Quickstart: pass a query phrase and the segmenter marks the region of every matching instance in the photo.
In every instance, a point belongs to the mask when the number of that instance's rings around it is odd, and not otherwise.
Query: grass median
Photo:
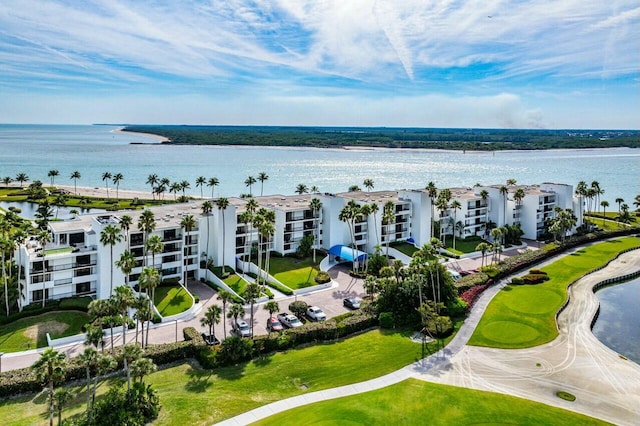
[[[409,379],[394,385],[369,392],[342,398],[320,402],[289,410],[269,417],[253,424],[263,426],[277,425],[282,426],[299,424],[302,418],[305,424],[366,425],[414,425],[515,424],[556,425],[603,425],[607,423],[576,413],[520,398],[495,393],[424,382],[416,379]]]
[[[546,343],[554,339],[558,334],[555,322],[555,315],[567,298],[567,288],[569,284],[594,269],[604,265],[616,257],[618,253],[626,249],[640,246],[640,239],[636,237],[628,237],[603,242],[581,249],[574,253],[565,256],[542,269],[549,274],[550,280],[536,285],[508,285],[496,295],[489,305],[469,342],[470,345],[510,349],[532,347]]]

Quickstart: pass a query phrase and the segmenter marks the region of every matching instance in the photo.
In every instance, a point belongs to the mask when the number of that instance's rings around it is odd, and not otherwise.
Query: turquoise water
[[[0,177],[25,172],[32,178],[48,182],[47,173],[51,168],[61,171],[56,183],[73,185],[70,175],[76,169],[83,175],[77,185],[94,187],[103,185],[102,172],[122,173],[125,178],[120,185],[121,189],[150,190],[145,183],[148,175],[154,173],[174,181],[189,180],[191,185],[190,193],[196,195],[200,192],[194,182],[197,176],[218,177],[221,183],[215,195],[235,196],[248,191],[243,182],[249,176],[264,171],[270,176],[264,187],[264,194],[292,194],[297,184],[316,185],[323,192],[344,192],[353,184],[362,185],[364,178],[373,178],[376,189],[422,188],[432,179],[439,187],[471,186],[478,182],[484,184],[504,183],[508,178],[515,178],[519,183],[530,184],[546,181],[576,184],[579,180],[598,181],[606,193],[601,199],[610,201],[610,209],[617,208],[614,199],[622,196],[630,206],[634,196],[640,192],[640,149],[568,150],[484,153],[412,150],[355,150],[333,149],[228,147],[201,146],[131,145],[131,141],[152,143],[154,139],[111,133],[115,127],[104,126],[0,125]],[[260,194],[260,184],[253,186],[253,194]]]
[[[600,302],[600,311],[599,316],[592,330],[595,336],[604,344],[615,351],[640,364],[640,277],[627,282],[599,290],[596,294]]]

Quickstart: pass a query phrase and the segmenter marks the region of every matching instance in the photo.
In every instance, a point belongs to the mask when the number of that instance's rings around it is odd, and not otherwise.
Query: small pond
[[[26,219],[34,220],[36,211],[37,211],[39,205],[35,203],[25,202],[12,202],[0,201],[0,207],[8,211],[10,207],[18,208],[22,211],[17,215]],[[51,206],[53,214],[52,219],[56,217],[56,212],[58,212],[57,218],[62,220],[71,218],[74,216],[69,211],[76,209],[80,214],[89,213],[101,213],[107,211],[103,209],[92,209],[76,207],[61,207]]]
[[[640,364],[640,277],[629,281],[599,290],[596,294],[600,302],[600,312],[597,320],[593,327],[593,333],[604,344],[615,351]]]

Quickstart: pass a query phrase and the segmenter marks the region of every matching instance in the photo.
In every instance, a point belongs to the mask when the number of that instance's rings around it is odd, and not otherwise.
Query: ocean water
[[[465,152],[414,150],[365,150],[298,148],[269,148],[222,146],[170,146],[153,143],[153,139],[135,135],[112,133],[116,127],[104,126],[0,125],[0,178],[26,172],[31,180],[39,179],[48,184],[47,172],[52,169],[60,170],[55,183],[73,185],[70,174],[77,169],[82,175],[78,186],[103,187],[102,172],[123,173],[120,189],[149,190],[146,179],[152,172],[175,181],[188,180],[191,184],[188,194],[199,195],[201,189],[194,187],[197,176],[216,177],[221,181],[214,195],[235,196],[250,191],[244,184],[245,179],[264,171],[270,176],[264,187],[264,194],[293,194],[297,184],[316,185],[323,192],[344,192],[352,185],[362,185],[364,178],[373,178],[376,189],[401,189],[422,188],[431,180],[441,187],[501,184],[511,177],[523,184],[554,182],[576,184],[579,180],[598,181],[605,192],[601,200],[609,200],[611,210],[618,207],[613,201],[621,196],[630,206],[634,196],[640,192],[640,149],[613,149],[489,152]],[[253,195],[260,194],[260,182],[252,187]],[[145,142],[149,144],[134,146],[129,142]],[[204,187],[204,194],[210,194],[210,188]]]
[[[640,310],[637,306],[640,302],[640,277],[633,280],[599,290],[596,294],[600,302],[600,312],[597,320],[592,330],[594,334],[600,341],[613,350],[640,364]]]

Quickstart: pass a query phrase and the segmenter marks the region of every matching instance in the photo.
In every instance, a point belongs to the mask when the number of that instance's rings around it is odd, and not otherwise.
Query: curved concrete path
[[[640,256],[636,250],[622,255],[598,272],[585,276],[569,289],[570,303],[558,318],[560,336],[550,343],[529,349],[509,350],[474,347],[466,345],[490,301],[507,284],[508,278],[484,291],[459,331],[446,348],[431,356],[387,375],[360,383],[305,394],[275,402],[255,409],[218,423],[222,425],[245,425],[292,408],[330,399],[338,398],[379,389],[412,377],[438,383],[508,394],[559,407],[622,425],[640,425],[640,366],[631,361],[624,360],[616,353],[599,342],[591,332],[590,324],[599,303],[592,289],[595,284],[607,278],[620,276],[640,270]],[[568,391],[577,397],[575,402],[567,402],[555,396],[558,390]],[[544,262],[540,267],[576,250],[581,247]]]

